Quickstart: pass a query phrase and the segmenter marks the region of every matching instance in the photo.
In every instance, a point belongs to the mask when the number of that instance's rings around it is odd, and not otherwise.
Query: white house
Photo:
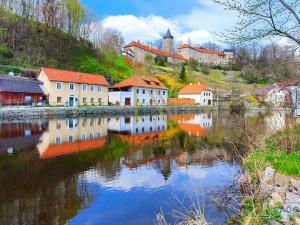
[[[287,88],[283,88],[285,87],[281,84],[274,84],[270,86],[269,86],[266,99],[266,102],[273,104],[275,106],[284,106],[290,102],[290,94]]]
[[[212,105],[213,103],[213,94],[210,88],[205,85],[199,83],[197,84],[191,84],[185,87],[179,91],[179,98],[185,98],[194,99],[196,104],[203,105]]]
[[[141,105],[145,106],[154,105],[166,105],[168,97],[168,91],[166,87],[157,79],[152,77],[138,76],[133,76],[119,83],[114,85],[108,93],[109,104],[127,106],[134,106]]]

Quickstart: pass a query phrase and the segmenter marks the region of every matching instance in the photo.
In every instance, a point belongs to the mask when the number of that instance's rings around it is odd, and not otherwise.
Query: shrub
[[[154,59],[155,63],[160,66],[165,66],[167,62],[167,58],[168,57],[164,56],[157,55]]]
[[[246,107],[243,101],[237,101],[239,102],[235,102],[230,105],[230,112],[234,114],[241,114],[245,112],[246,111]]]
[[[191,68],[196,71],[200,70],[198,69],[199,65],[200,65],[198,60],[192,59],[191,58],[189,62],[191,67]]]
[[[206,75],[209,75],[210,71],[209,73],[209,68],[205,65],[204,64],[201,68],[201,72]]]

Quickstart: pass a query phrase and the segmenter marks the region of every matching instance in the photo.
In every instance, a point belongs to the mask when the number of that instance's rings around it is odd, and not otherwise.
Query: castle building
[[[199,48],[186,44],[180,45],[177,52],[175,52],[174,47],[174,37],[169,29],[168,29],[166,33],[163,37],[164,41],[162,42],[164,43],[163,50],[159,50],[151,47],[152,46],[145,45],[139,42],[133,41],[124,47],[124,53],[129,56],[140,62],[144,63],[150,58],[147,56],[151,56],[154,60],[154,57],[158,56],[162,56],[166,57],[168,62],[174,64],[179,64],[192,59],[198,60],[201,63],[206,63],[216,65],[225,65],[229,63],[233,60],[233,52],[229,50],[220,51],[201,48]]]

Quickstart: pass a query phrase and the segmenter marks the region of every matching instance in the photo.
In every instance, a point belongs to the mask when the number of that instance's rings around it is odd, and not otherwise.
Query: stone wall
[[[0,119],[33,118],[44,118],[67,117],[77,117],[89,115],[101,115],[105,116],[112,115],[117,115],[140,114],[149,114],[170,113],[193,112],[199,112],[209,110],[213,110],[215,107],[191,106],[154,106],[132,107],[126,107],[104,106],[102,107],[97,107],[75,108],[58,107],[53,108],[49,107],[33,108],[4,108],[0,109]]]

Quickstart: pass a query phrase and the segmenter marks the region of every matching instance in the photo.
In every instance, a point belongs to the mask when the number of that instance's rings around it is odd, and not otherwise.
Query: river
[[[281,115],[268,116],[252,113],[240,116],[223,112],[217,113],[186,114],[180,115],[154,115],[118,117],[97,117],[58,119],[13,120],[0,122],[0,225],[35,224],[41,225],[64,224],[145,225],[154,224],[157,213],[163,212],[168,222],[172,224],[181,221],[181,214],[194,209],[201,210],[207,222],[214,224],[225,224],[228,219],[238,213],[241,199],[240,187],[237,181],[242,174],[240,157],[245,154],[247,135],[251,133],[265,133],[269,130],[280,129],[284,122]]]

